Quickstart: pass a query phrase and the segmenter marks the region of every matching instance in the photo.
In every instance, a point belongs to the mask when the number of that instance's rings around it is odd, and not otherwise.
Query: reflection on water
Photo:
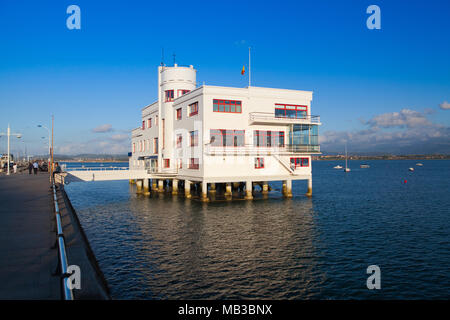
[[[70,184],[67,189],[106,277],[114,298],[180,299],[221,299],[264,298],[284,299],[349,298],[449,298],[449,240],[448,197],[443,196],[449,191],[448,180],[442,180],[442,162],[437,164],[434,175],[432,163],[425,164],[426,175],[398,171],[402,163],[379,161],[371,164],[371,171],[355,170],[348,176],[332,170],[333,162],[314,163],[314,195],[312,199],[305,197],[306,183],[302,181],[293,183],[294,199],[285,200],[281,197],[279,184],[273,184],[274,189],[269,198],[251,201],[213,202],[205,204],[198,201],[158,194],[148,197],[136,194],[134,186],[125,181]],[[377,292],[367,290],[365,283],[367,278],[366,269],[369,264],[378,264],[382,271],[382,290]],[[429,206],[428,192],[441,202]],[[401,184],[407,174],[408,184]],[[423,212],[426,205],[431,210]],[[427,191],[425,185],[433,189]]]

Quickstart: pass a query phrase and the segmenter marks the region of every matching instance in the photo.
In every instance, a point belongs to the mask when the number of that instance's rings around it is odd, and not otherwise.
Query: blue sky
[[[22,1],[0,0],[0,131],[4,132],[9,122],[14,131],[23,133],[22,143],[14,140],[13,150],[23,152],[26,145],[29,154],[45,153],[46,130],[37,128],[37,124],[51,125],[51,114],[55,116],[55,151],[62,153],[124,153],[129,151],[129,131],[140,124],[140,109],[156,99],[157,67],[161,60],[161,48],[165,47],[165,64],[172,64],[175,51],[177,63],[196,66],[198,84],[245,87],[248,79],[239,73],[248,56],[248,46],[252,46],[252,85],[314,91],[312,112],[321,116],[323,124],[320,130],[323,152],[342,151],[344,141],[348,141],[349,150],[356,152],[420,153],[427,152],[450,153],[450,1],[349,1],[183,1],[159,2],[143,1]],[[81,30],[70,30],[66,28],[67,6],[77,4],[81,10]],[[368,30],[366,8],[373,3],[381,8],[381,30]],[[6,139],[0,136],[0,153],[6,149]]]

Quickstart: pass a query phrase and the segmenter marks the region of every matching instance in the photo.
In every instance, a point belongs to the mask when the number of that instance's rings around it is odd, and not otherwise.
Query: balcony
[[[206,155],[217,156],[233,155],[238,156],[248,156],[271,155],[279,155],[302,154],[306,153],[311,154],[320,154],[320,145],[286,145],[283,147],[257,147],[253,145],[248,145],[237,147],[223,147],[213,146],[206,144],[204,150]]]
[[[276,116],[272,113],[257,112],[253,112],[249,114],[249,124],[313,124],[320,125],[320,116],[314,115],[304,116],[296,118],[294,117],[286,117]]]

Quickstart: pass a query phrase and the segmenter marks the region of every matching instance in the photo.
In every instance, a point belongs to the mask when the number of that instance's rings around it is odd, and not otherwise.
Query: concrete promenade
[[[51,249],[55,242],[55,235],[53,219],[54,213],[51,200],[51,193],[48,174],[29,175],[25,174],[7,175],[0,176],[0,299],[61,299],[60,278],[51,274],[55,271],[58,262],[56,249]]]
[[[44,299],[61,300],[61,279],[59,275],[54,275],[58,265],[58,248],[54,246],[56,239],[55,218],[52,192],[50,188],[49,176],[46,172],[35,175],[25,174],[0,175],[0,299]],[[74,299],[109,299],[108,289],[88,242],[69,200],[61,186],[56,194],[62,222],[68,260],[69,265],[78,265],[81,270],[81,290],[74,289]]]

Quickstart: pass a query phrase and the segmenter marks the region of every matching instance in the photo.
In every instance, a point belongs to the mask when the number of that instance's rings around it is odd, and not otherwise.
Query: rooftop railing
[[[257,112],[253,112],[249,114],[249,118],[251,122],[256,122],[261,121],[265,122],[292,123],[305,123],[320,124],[320,116],[316,115],[307,115],[299,117],[292,117],[275,115],[274,113]]]

